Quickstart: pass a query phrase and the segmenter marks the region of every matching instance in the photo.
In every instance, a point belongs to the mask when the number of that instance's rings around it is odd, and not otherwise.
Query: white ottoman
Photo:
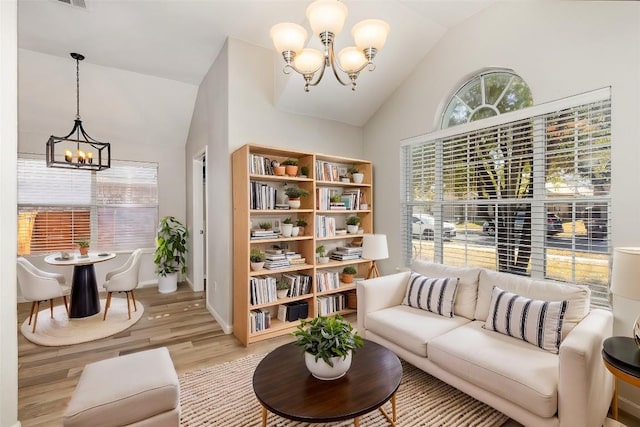
[[[69,427],[152,426],[178,426],[180,417],[179,398],[179,385],[178,378],[167,348],[163,347],[96,362],[86,365],[83,371],[63,417],[63,426]]]

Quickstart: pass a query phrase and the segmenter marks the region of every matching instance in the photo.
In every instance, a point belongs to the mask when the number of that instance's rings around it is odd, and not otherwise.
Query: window
[[[157,164],[135,163],[115,162],[110,169],[98,172],[48,168],[44,160],[22,157],[18,161],[18,255],[74,250],[78,240],[90,240],[92,248],[99,250],[130,250],[154,245],[158,214]]]
[[[472,112],[465,124],[451,124],[456,110],[449,105],[442,120],[451,126],[436,132],[406,141],[402,146],[403,176],[403,246],[407,265],[413,259],[423,259],[455,265],[479,266],[512,273],[575,283],[587,284],[592,288],[593,305],[608,305],[610,186],[610,92],[608,88],[553,102],[474,120]],[[473,97],[456,96],[451,101],[457,105]],[[481,100],[482,96],[482,82],[476,86]],[[518,83],[518,93],[524,94],[523,83]],[[471,86],[467,84],[460,91],[468,90]]]

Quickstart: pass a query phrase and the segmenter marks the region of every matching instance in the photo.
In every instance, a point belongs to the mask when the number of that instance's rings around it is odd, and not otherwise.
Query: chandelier
[[[59,137],[51,135],[46,145],[46,153],[47,167],[94,170],[97,171],[110,168],[111,153],[109,143],[100,142],[90,137],[86,132],[83,127],[79,111],[79,61],[85,59],[83,55],[76,53],[71,53],[70,56],[76,60],[76,103],[77,109],[73,127],[70,133],[63,137]]]
[[[324,47],[324,52],[310,48],[304,48],[307,32],[302,26],[292,23],[280,23],[273,26],[270,31],[270,35],[277,50],[282,53],[285,63],[283,70],[285,74],[289,74],[292,69],[303,76],[305,80],[304,91],[309,92],[309,86],[316,86],[323,77],[325,70],[330,67],[339,83],[344,86],[351,85],[352,90],[356,90],[356,80],[360,72],[368,66],[370,72],[375,69],[374,58],[379,50],[384,46],[390,27],[386,22],[378,19],[367,19],[356,24],[352,29],[352,33],[356,46],[346,47],[339,52],[337,61],[334,52],[334,39],[341,32],[348,12],[345,4],[337,0],[316,0],[307,7],[306,14],[312,30],[320,39]],[[338,70],[346,75],[341,76]],[[319,73],[314,82],[314,76]],[[349,80],[342,79],[347,76]]]

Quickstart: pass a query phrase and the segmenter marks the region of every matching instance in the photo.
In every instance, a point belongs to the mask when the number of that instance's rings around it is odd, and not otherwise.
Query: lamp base
[[[367,277],[366,276],[367,279],[372,278],[379,277],[380,275],[379,271],[377,267],[376,262],[374,259],[371,263],[370,269],[369,269]]]

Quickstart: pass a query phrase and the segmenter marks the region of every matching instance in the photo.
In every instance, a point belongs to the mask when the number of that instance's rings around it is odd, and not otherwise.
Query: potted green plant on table
[[[292,334],[296,337],[295,345],[299,346],[304,350],[305,364],[314,377],[323,380],[332,380],[342,377],[350,367],[352,356],[356,349],[364,345],[364,341],[353,329],[351,324],[339,315],[329,317],[317,317],[309,321],[303,320]]]
[[[285,166],[285,171],[286,175],[294,177],[297,175],[299,162],[295,159],[287,159],[280,164],[284,166]]]
[[[353,281],[354,275],[357,274],[357,270],[352,266],[347,266],[343,268],[342,275],[342,282],[347,283],[352,283]]]
[[[361,221],[359,217],[357,216],[352,216],[347,218],[346,222],[347,226],[347,232],[351,234],[354,234],[358,232],[358,227]]]
[[[285,189],[285,193],[288,197],[288,203],[291,209],[299,209],[301,204],[300,198],[309,195],[308,191],[304,189],[294,185],[295,186],[289,186]]]
[[[250,254],[250,265],[252,270],[256,271],[260,270],[264,267],[265,259],[265,254],[260,249],[256,248],[252,248]]]
[[[178,272],[186,273],[186,266],[187,240],[189,236],[189,232],[185,226],[173,216],[165,216],[161,220],[158,226],[156,240],[156,248],[154,256],[154,262],[156,266],[155,272],[158,276],[158,288],[160,293],[167,293],[174,292],[177,288]]]
[[[325,247],[324,245],[321,245],[316,248],[316,253],[318,256],[318,262],[321,264],[325,264],[329,262],[329,258],[330,257],[326,256]]]
[[[89,249],[90,245],[90,241],[88,240],[80,240],[75,242],[78,245],[80,254],[82,256],[87,256],[88,254]]]

